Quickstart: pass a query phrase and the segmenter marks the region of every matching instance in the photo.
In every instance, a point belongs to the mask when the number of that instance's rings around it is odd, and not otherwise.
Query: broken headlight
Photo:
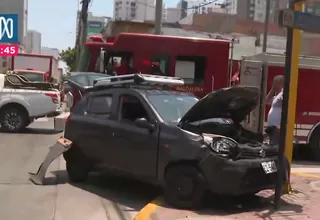
[[[212,140],[211,147],[214,152],[222,156],[231,156],[235,153],[237,152],[238,147],[238,143],[235,141],[234,140],[223,137],[218,137],[220,138],[213,138]]]

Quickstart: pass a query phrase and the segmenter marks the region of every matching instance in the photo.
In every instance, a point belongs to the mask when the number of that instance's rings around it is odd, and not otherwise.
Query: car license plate
[[[277,172],[277,167],[275,162],[273,161],[270,161],[266,162],[262,162],[261,164],[263,169],[266,174],[269,174]]]

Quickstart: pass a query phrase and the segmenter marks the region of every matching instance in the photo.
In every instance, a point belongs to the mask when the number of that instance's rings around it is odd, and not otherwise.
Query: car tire
[[[18,106],[6,106],[8,107],[4,107],[0,112],[0,121],[1,129],[6,132],[18,132],[25,128],[27,124],[29,119],[27,114],[25,110]]]
[[[177,208],[184,209],[194,209],[198,208],[201,204],[207,187],[205,179],[201,172],[195,167],[190,165],[179,165],[172,167],[166,172],[165,179],[164,195],[166,203]]]
[[[77,146],[73,145],[69,150],[65,152],[63,156],[66,161],[66,168],[70,182],[84,182],[87,180],[89,171],[85,156],[82,153]]]
[[[25,127],[27,127],[34,122],[34,119],[28,119],[26,124]]]
[[[313,158],[311,158],[317,161],[320,161],[320,127],[317,127],[313,132],[310,138],[309,145],[309,146],[311,150],[311,154]]]

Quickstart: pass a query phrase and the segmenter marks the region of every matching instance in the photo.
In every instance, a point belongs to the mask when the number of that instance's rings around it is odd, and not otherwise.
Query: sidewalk
[[[271,190],[263,191],[258,194],[260,196],[247,204],[241,204],[228,206],[220,205],[224,202],[218,201],[214,201],[216,204],[211,207],[206,208],[202,211],[197,212],[177,210],[161,206],[157,207],[156,211],[152,214],[150,219],[157,220],[163,219],[170,220],[250,220],[255,220],[259,219],[268,220],[307,220],[305,219],[314,220],[320,220],[320,207],[316,204],[320,204],[320,174],[310,174],[311,177],[292,175],[291,180],[293,191],[291,194],[282,196],[281,206],[280,210],[275,211],[273,207],[273,196],[274,192]]]

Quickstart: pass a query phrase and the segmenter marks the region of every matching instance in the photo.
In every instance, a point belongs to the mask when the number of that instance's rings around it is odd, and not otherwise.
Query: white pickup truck
[[[28,86],[12,86],[12,84],[8,83],[7,76],[3,74],[0,74],[0,124],[1,130],[8,132],[17,132],[28,126],[35,119],[43,117],[52,113],[56,112],[60,105],[60,95],[58,91],[52,90],[44,90],[36,88],[28,88]]]

